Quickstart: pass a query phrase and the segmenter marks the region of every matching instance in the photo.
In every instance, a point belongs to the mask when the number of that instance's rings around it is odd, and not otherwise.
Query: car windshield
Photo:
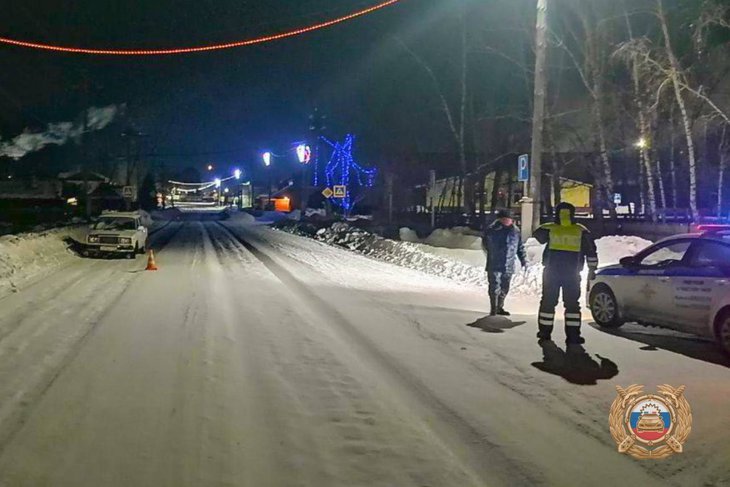
[[[133,218],[108,217],[102,217],[91,227],[95,230],[135,230],[135,222]]]

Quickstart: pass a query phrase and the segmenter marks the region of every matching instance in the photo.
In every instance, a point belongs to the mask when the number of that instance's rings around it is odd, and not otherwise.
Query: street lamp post
[[[268,171],[268,194],[267,207],[271,205],[272,193],[272,181],[271,168]],[[263,153],[263,159],[264,165],[269,169],[271,165],[272,154],[269,150]]]
[[[309,146],[305,144],[299,144],[296,149],[298,160],[302,166],[301,183],[301,202],[300,204],[301,216],[302,218],[305,214],[307,206],[309,183],[308,178],[308,166],[311,159],[311,150]]]

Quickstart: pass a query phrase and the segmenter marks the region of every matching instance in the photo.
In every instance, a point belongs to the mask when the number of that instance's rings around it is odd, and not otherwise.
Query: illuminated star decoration
[[[345,198],[330,198],[348,214],[357,202],[353,200],[351,178],[357,182],[358,187],[372,187],[374,183],[374,179],[377,173],[377,169],[373,168],[365,168],[359,165],[354,159],[353,154],[354,136],[348,134],[342,143],[332,141],[322,136],[322,140],[333,149],[332,155],[325,169],[327,187],[332,187],[336,185],[341,185],[347,188]]]

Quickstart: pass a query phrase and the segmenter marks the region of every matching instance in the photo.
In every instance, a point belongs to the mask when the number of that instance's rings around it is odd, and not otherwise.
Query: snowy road
[[[730,369],[722,363],[697,359],[634,339],[609,335],[587,327],[587,353],[566,356],[559,347],[541,350],[535,342],[534,302],[512,300],[512,308],[526,312],[509,320],[486,319],[483,292],[244,221],[206,221],[172,222],[152,237],[160,272],[142,272],[144,261],[79,260],[0,302],[0,486],[382,486],[619,485],[730,485],[728,426],[730,422]],[[618,454],[607,427],[608,410],[615,395],[615,384],[686,384],[696,423],[684,454],[663,462],[639,462]]]

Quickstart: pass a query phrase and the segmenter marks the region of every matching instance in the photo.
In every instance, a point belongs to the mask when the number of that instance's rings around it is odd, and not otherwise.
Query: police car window
[[[730,266],[730,246],[719,243],[711,242],[702,242],[695,254],[693,258],[693,265],[698,266]]]
[[[684,257],[692,242],[685,240],[666,245],[659,248],[645,256],[643,258],[639,263],[643,266],[652,266],[667,265],[680,262]]]

